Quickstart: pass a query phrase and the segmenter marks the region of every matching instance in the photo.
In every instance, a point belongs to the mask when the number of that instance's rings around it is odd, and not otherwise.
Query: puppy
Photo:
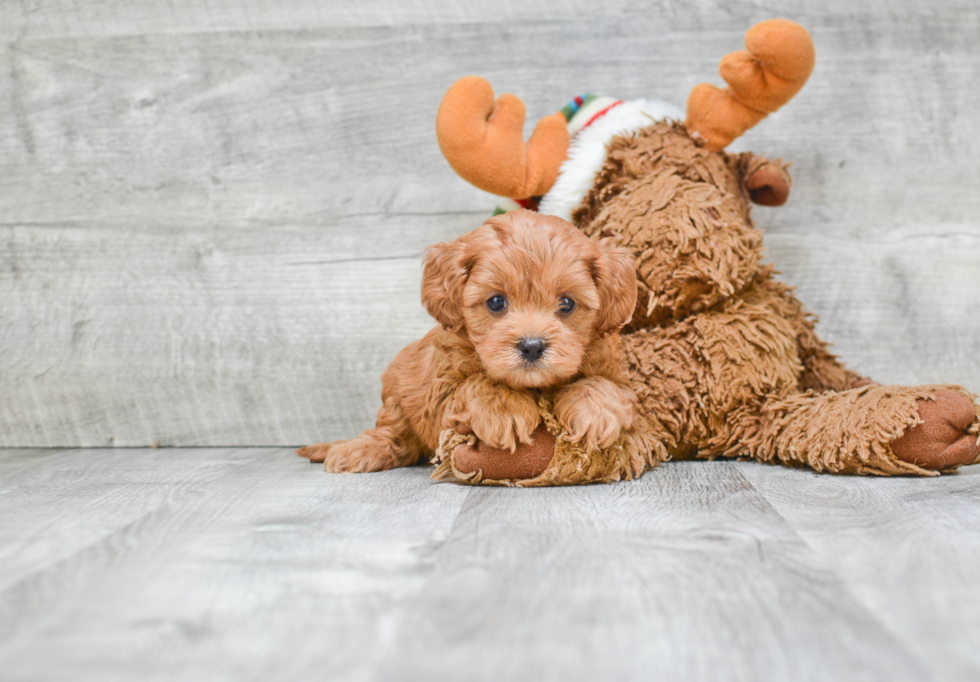
[[[424,256],[422,303],[440,325],[401,351],[382,376],[382,402],[375,426],[354,439],[304,447],[297,452],[333,472],[368,472],[413,464],[437,449],[440,431],[453,425],[493,447],[514,451],[520,443],[529,443],[540,422],[536,396],[544,389],[553,394],[555,415],[571,438],[592,450],[609,446],[633,420],[637,402],[622,373],[617,332],[631,319],[638,293],[633,258],[627,250],[592,241],[566,220],[518,209],[487,220],[482,226],[452,242],[433,245]]]

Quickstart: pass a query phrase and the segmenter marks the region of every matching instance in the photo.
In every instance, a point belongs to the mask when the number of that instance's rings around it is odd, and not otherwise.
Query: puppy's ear
[[[603,337],[617,332],[630,321],[635,308],[637,296],[637,280],[633,256],[628,249],[613,246],[607,239],[598,244],[599,255],[592,265],[591,270],[600,298],[600,307],[596,324],[596,331]]]
[[[462,311],[462,290],[468,276],[468,269],[464,260],[465,243],[460,239],[453,242],[445,242],[433,245],[425,251],[423,262],[424,268],[421,292],[422,302],[428,312],[442,327],[451,332],[458,332],[463,328],[464,322]]]

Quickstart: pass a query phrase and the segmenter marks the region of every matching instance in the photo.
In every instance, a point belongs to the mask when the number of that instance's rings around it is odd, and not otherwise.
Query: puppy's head
[[[425,252],[422,300],[429,313],[447,330],[463,335],[472,342],[489,376],[515,388],[543,388],[570,379],[579,371],[588,347],[596,338],[617,332],[630,320],[638,293],[632,255],[625,249],[592,241],[566,220],[519,209],[490,219],[485,224],[453,242],[436,244]]]

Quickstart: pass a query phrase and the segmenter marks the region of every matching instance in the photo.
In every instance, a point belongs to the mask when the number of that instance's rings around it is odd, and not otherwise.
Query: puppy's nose
[[[532,363],[536,362],[544,352],[547,346],[545,340],[540,338],[523,338],[517,344],[517,348],[525,360]]]

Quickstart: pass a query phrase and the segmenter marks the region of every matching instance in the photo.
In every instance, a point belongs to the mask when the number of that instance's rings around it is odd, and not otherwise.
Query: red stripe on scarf
[[[620,100],[617,100],[608,106],[598,112],[587,121],[582,127],[580,131],[585,129],[598,119],[607,113],[612,109],[617,106],[624,103]]]

